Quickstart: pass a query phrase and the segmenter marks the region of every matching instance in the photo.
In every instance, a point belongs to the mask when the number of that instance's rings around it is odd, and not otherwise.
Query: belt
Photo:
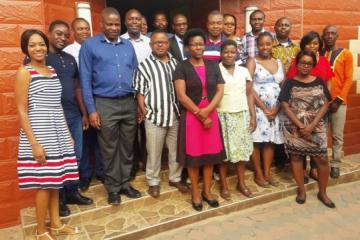
[[[106,96],[94,95],[94,97],[99,98],[112,99],[117,100],[126,99],[130,97],[133,97],[134,99],[134,94],[132,93],[131,93],[124,95],[120,96],[116,96],[112,97]]]

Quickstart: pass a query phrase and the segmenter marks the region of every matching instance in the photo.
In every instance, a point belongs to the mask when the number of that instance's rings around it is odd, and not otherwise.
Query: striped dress
[[[28,92],[28,116],[33,133],[38,143],[44,148],[47,155],[45,164],[40,164],[34,159],[31,146],[23,129],[20,129],[20,137],[17,168],[18,168],[19,186],[21,189],[34,188],[53,188],[55,189],[62,188],[66,181],[77,181],[79,177],[78,172],[78,168],[70,133],[65,119],[61,103],[61,97],[62,87],[53,67],[48,66],[53,76],[49,77],[42,75],[30,66],[25,66],[31,76],[31,80]]]

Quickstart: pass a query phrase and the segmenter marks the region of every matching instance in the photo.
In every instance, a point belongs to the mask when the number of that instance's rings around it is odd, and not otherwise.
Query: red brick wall
[[[0,104],[0,190],[0,228],[16,225],[20,223],[20,219],[19,210],[34,203],[34,195],[35,191],[27,190],[22,192],[18,188],[16,166],[19,124],[17,120],[14,96],[14,83],[16,71],[19,67],[24,56],[21,52],[19,45],[20,34],[26,29],[31,28],[37,28],[45,31],[52,19],[62,19],[70,23],[75,15],[75,0],[28,0],[24,1],[12,0],[0,0]],[[94,31],[99,33],[99,15],[105,4],[105,0],[87,0],[91,1]]]

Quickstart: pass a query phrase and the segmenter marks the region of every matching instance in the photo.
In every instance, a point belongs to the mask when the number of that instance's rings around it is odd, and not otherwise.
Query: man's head
[[[126,13],[125,18],[125,25],[127,29],[127,31],[131,34],[136,35],[140,34],[142,22],[142,16],[140,12],[138,10],[134,9],[131,9]]]
[[[324,42],[325,48],[331,48],[335,46],[337,38],[338,38],[337,27],[334,25],[329,25],[324,28],[322,38]]]
[[[83,18],[76,18],[72,21],[71,25],[72,33],[73,31],[75,41],[81,44],[88,38],[90,37],[90,26],[87,20]]]
[[[151,37],[150,45],[152,50],[153,55],[154,55],[160,58],[166,56],[169,49],[169,43],[168,39],[167,32],[161,29],[156,29],[158,30],[153,31]]]
[[[146,35],[148,31],[148,26],[146,18],[143,16],[142,15],[141,24],[141,33],[145,35]]]
[[[50,23],[49,28],[48,35],[49,43],[51,47],[49,48],[59,52],[61,50],[67,45],[69,37],[70,37],[69,24],[62,20],[54,20],[54,21]]]
[[[162,11],[159,11],[155,13],[153,17],[153,26],[155,29],[159,29],[167,31],[168,22],[166,14]]]
[[[174,32],[178,37],[182,38],[188,29],[188,22],[186,16],[185,16],[182,14],[176,14],[173,18],[172,25],[172,29],[173,27]]]
[[[207,17],[207,30],[210,38],[219,38],[223,30],[223,15],[220,11],[214,10],[209,13]]]
[[[250,14],[250,24],[252,28],[252,32],[255,33],[259,33],[263,28],[263,27],[265,20],[265,13],[263,11],[259,10],[256,10]]]
[[[117,41],[118,38],[121,30],[120,15],[118,11],[114,8],[109,7],[104,9],[103,9],[101,13],[101,20],[100,25],[103,32],[106,37],[109,41]]]
[[[277,39],[285,39],[289,38],[289,36],[291,29],[291,24],[290,20],[286,17],[282,17],[277,20],[275,24],[274,29],[275,30]]]

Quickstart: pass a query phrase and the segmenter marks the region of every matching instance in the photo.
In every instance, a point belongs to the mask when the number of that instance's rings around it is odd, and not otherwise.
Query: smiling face
[[[45,58],[48,50],[45,42],[43,38],[38,34],[33,34],[29,39],[28,45],[27,48],[28,55],[32,61],[42,62],[45,61]]]
[[[150,44],[152,51],[153,54],[158,57],[161,58],[167,55],[168,50],[169,48],[169,44],[168,37],[166,33],[153,33],[151,37],[151,41]]]
[[[166,30],[168,25],[168,22],[166,17],[163,13],[159,13],[154,16],[153,25],[155,29],[159,29]]]
[[[74,37],[77,42],[81,44],[88,38],[90,37],[90,27],[88,23],[82,20],[80,20],[75,22],[74,21],[73,27]]]
[[[131,11],[127,13],[125,19],[125,25],[126,27],[128,32],[134,34],[139,34],[141,29],[142,22],[142,18],[141,14],[137,11]]]
[[[258,12],[251,14],[250,20],[250,24],[252,28],[252,32],[260,32],[263,28],[263,27],[265,20],[265,16],[261,12]]]
[[[116,14],[111,13],[103,16],[102,15],[102,19],[101,26],[102,30],[107,39],[114,42],[115,40],[116,42],[118,38],[121,30],[120,18],[121,17]]]
[[[274,28],[276,33],[276,37],[279,39],[287,39],[289,36],[291,29],[291,25],[290,21],[286,18],[282,18],[284,19],[279,20],[276,24]]]
[[[300,58],[298,64],[297,62],[297,67],[299,74],[304,75],[309,75],[315,63],[314,64],[313,58],[307,55],[305,55]]]
[[[192,56],[190,57],[192,57],[196,59],[199,59],[203,57],[203,55],[205,48],[205,44],[204,39],[200,36],[193,36],[189,41],[189,46],[187,46],[188,53]]]
[[[221,34],[223,30],[223,16],[220,14],[216,14],[214,15],[210,15],[208,16],[207,25],[207,30],[211,38],[218,38]]]
[[[235,19],[231,16],[227,16],[225,17],[224,18],[224,25],[223,32],[227,37],[231,36],[235,34]]]
[[[49,32],[48,37],[50,45],[56,50],[61,50],[67,45],[69,37],[70,37],[69,29],[66,25],[60,24],[56,25],[55,25],[51,32]]]
[[[229,66],[234,65],[235,63],[236,58],[237,50],[236,46],[232,45],[228,45],[224,47],[221,53],[221,60],[224,65]]]
[[[320,45],[320,39],[318,38],[314,38],[314,39],[309,42],[309,43],[305,45],[305,49],[303,50],[309,50],[316,54],[318,53]]]
[[[273,41],[273,39],[269,36],[264,36],[260,38],[257,45],[259,51],[259,55],[261,55],[262,57],[269,58],[267,57],[271,56]]]

